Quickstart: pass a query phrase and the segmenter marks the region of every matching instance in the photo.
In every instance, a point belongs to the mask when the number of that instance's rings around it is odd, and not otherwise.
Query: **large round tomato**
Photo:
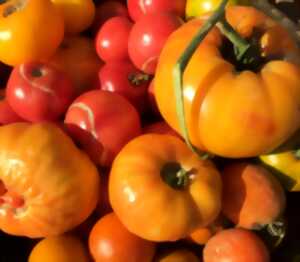
[[[64,31],[64,24],[62,16],[50,0],[33,0],[23,1],[14,0],[10,1],[4,1],[0,6],[0,36],[0,61],[10,65],[15,65],[26,62],[37,61],[47,59],[53,54],[63,39]]]
[[[197,228],[211,224],[219,214],[221,206],[221,181],[219,173],[211,162],[202,160],[190,150],[182,140],[172,135],[147,134],[136,138],[125,145],[114,161],[112,167],[109,180],[109,197],[113,209],[125,226],[133,233],[145,239],[156,241],[174,241],[185,237]]]
[[[251,38],[252,32],[260,30],[261,34],[259,41],[262,56],[270,57],[271,61],[261,65],[257,73],[250,70],[240,70],[225,59],[220,49],[224,39],[218,29],[213,30],[200,45],[188,63],[183,76],[183,97],[185,108],[185,116],[190,139],[196,147],[220,156],[236,158],[257,156],[271,151],[282,143],[300,127],[300,66],[286,60],[272,60],[271,57],[291,56],[300,59],[300,52],[286,30],[259,11],[250,7],[233,6],[226,9],[226,16],[229,23],[245,38]],[[160,56],[154,82],[154,90],[159,109],[166,121],[176,130],[182,133],[177,116],[173,77],[174,67],[181,55],[203,23],[203,19],[194,19],[184,25],[170,36]]]
[[[25,123],[18,123],[0,127],[0,182],[0,229],[10,234],[32,237],[43,237],[57,235],[65,232],[80,224],[89,216],[96,206],[99,195],[99,175],[96,168],[85,153],[78,150],[70,138],[58,127],[54,124],[48,123],[33,124]]]

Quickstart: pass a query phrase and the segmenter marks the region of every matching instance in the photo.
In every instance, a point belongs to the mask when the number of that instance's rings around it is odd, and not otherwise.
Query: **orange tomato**
[[[67,34],[76,34],[81,32],[88,28],[92,23],[94,19],[95,13],[95,5],[92,0],[79,0],[75,1],[69,0],[51,0],[54,5],[61,11],[64,19],[65,25],[65,30]]]
[[[29,257],[28,262],[85,262],[89,262],[90,260],[88,253],[85,247],[81,241],[77,238],[71,235],[62,235],[46,238],[40,241],[32,250]]]
[[[153,261],[158,262],[200,262],[200,259],[197,258],[194,253],[186,249],[179,249],[177,250],[170,250],[161,255],[155,260]]]
[[[155,247],[154,243],[148,241],[140,238],[137,236],[131,233],[123,226],[118,218],[114,213],[110,213],[105,216],[98,221],[94,226],[90,234],[89,241],[89,245],[90,251],[93,257],[96,262],[151,262],[153,258],[155,251]]]
[[[201,159],[189,149],[181,139],[171,135],[147,134],[131,140],[119,153],[113,163],[109,180],[109,195],[111,206],[122,222],[131,232],[145,239],[156,241],[174,241],[185,237],[198,228],[209,224],[214,221],[220,212],[221,204],[221,179],[219,173],[210,161]]]
[[[55,54],[48,62],[62,71],[66,72],[73,81],[76,88],[76,94],[77,96],[87,91],[95,88],[98,78],[98,72],[101,67],[103,63],[98,57],[95,50],[94,44],[92,40],[86,37],[80,36],[74,36],[65,38]]]
[[[30,124],[26,123],[18,123],[0,127],[0,228],[5,232],[15,235],[21,235],[33,238],[51,236],[61,234],[73,228],[81,223],[89,216],[96,206],[99,195],[99,176],[96,168],[87,155],[78,150],[70,138],[56,125],[51,123]]]
[[[272,60],[273,57],[291,57],[296,61],[300,60],[299,50],[285,29],[261,12],[251,7],[232,6],[227,8],[226,15],[228,22],[245,38],[249,38],[253,32],[258,30],[262,33],[258,40],[263,58],[271,59],[260,67],[257,73],[250,70],[238,71],[235,66],[224,58],[220,50],[224,42],[220,31],[214,28],[199,46],[186,67],[183,77],[183,89],[186,121],[191,141],[197,148],[222,156],[235,158],[256,156],[271,151],[282,143],[300,127],[300,66],[295,63],[283,59]],[[173,80],[173,70],[177,61],[195,34],[203,24],[203,19],[195,19],[185,24],[170,36],[160,56],[154,82],[155,97],[160,111],[167,122],[176,130],[181,133],[177,116]]]
[[[37,61],[48,58],[53,55],[63,38],[64,32],[64,24],[62,16],[51,2],[50,0],[31,0],[25,1],[13,0],[11,1],[7,1],[0,5],[0,13],[2,14],[0,17],[0,59],[3,63],[14,66],[26,62]]]

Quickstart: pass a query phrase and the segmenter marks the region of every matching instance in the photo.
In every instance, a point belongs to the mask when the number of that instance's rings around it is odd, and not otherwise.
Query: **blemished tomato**
[[[135,235],[129,232],[120,221],[115,213],[110,213],[101,218],[94,226],[90,234],[89,241],[89,246],[90,252],[96,262],[151,262],[154,256],[155,250],[155,243],[142,239]]]
[[[83,31],[89,27],[92,23],[94,19],[95,15],[95,3],[91,0],[79,0],[75,1],[69,0],[51,0],[54,5],[60,10],[64,19],[65,27],[65,32],[68,34],[77,34]]]
[[[166,41],[170,34],[182,25],[183,21],[177,16],[173,14],[167,13],[155,13],[153,14],[149,14],[144,16],[134,24],[130,33],[128,43],[128,50],[130,58],[137,68],[148,74],[154,74],[159,56]]]
[[[104,24],[100,29],[95,39],[96,43],[96,49],[97,53],[102,60],[106,62],[112,61],[125,60],[129,59],[128,50],[128,42],[129,34],[133,25],[133,23],[127,17],[123,16],[117,16],[107,20]]]
[[[37,124],[23,123],[16,123],[0,127],[0,146],[1,150],[0,159],[1,163],[0,168],[0,229],[9,234],[29,237],[33,238],[46,237],[58,235],[70,230],[83,222],[94,210],[98,201],[99,195],[100,176],[95,166],[86,154],[79,150],[72,141],[56,124],[47,122]]]
[[[71,235],[63,235],[46,238],[37,243],[32,250],[29,257],[28,262],[76,262],[90,262],[90,257],[89,259],[88,251],[84,245],[77,237]]]
[[[153,241],[175,241],[184,238],[197,228],[208,225],[214,221],[219,214],[221,207],[221,189],[222,185],[220,175],[211,161],[207,160],[202,160],[188,148],[186,144],[180,139],[171,135],[147,134],[131,140],[118,154],[113,163],[109,179],[109,197],[112,208],[129,231],[145,239]]]
[[[126,99],[119,95],[114,93],[100,90],[92,90],[81,95],[73,102],[66,113],[65,122],[71,135],[86,151],[94,161],[94,162],[103,166],[109,166],[115,157],[124,145],[132,139],[141,133],[141,128],[139,116],[135,108]]]
[[[200,262],[200,259],[192,252],[186,249],[178,249],[176,250],[169,250],[158,256],[154,261],[155,262]]]
[[[65,38],[55,54],[50,60],[49,63],[57,68],[62,71],[68,74],[72,81],[75,87],[75,92],[77,96],[89,90],[93,89],[97,80],[97,74],[103,63],[99,58],[95,50],[94,44],[93,40],[86,37],[80,36],[74,36]]]
[[[20,122],[24,121],[20,116],[15,113],[7,101],[5,97],[5,89],[0,89],[0,124],[4,125],[17,122]]]
[[[270,257],[269,252],[267,248],[261,239],[254,233],[250,231],[243,229],[237,229],[230,229],[222,231],[217,234],[209,240],[205,247],[203,252],[204,258],[204,262],[220,262],[224,261],[237,262],[270,262]]]
[[[143,113],[147,108],[148,103],[147,98],[147,91],[151,78],[149,75],[144,73],[138,69],[129,61],[118,61],[106,63],[99,72],[99,77],[101,89],[107,91],[114,92],[125,97],[134,105],[138,112]]]
[[[185,10],[186,0],[128,0],[127,2],[129,14],[134,21],[137,21],[147,14],[160,13],[172,13],[183,18]]]
[[[64,24],[62,16],[50,0],[38,0],[22,1],[15,0],[11,1],[6,1],[0,5],[0,36],[0,61],[9,65],[17,65],[25,62],[38,61],[49,58],[56,50],[63,38],[64,32]]]
[[[11,74],[7,84],[6,93],[7,100],[12,108],[18,115],[27,120],[32,122],[49,121],[55,121],[65,112],[75,96],[75,89],[70,79],[66,74],[47,64],[43,63],[29,62],[31,63],[25,63],[15,67]]]

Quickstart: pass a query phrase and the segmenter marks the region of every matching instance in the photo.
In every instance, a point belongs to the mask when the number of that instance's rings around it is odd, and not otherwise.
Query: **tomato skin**
[[[8,103],[5,97],[5,89],[0,89],[0,124],[4,125],[17,122],[21,122],[24,121],[21,117],[16,114]]]
[[[137,110],[141,113],[145,111],[147,107],[147,90],[150,80],[150,76],[142,72],[138,69],[129,61],[117,61],[107,63],[103,66],[99,72],[99,77],[101,89],[107,91],[114,92],[126,98],[134,105]],[[136,77],[136,80],[132,79]]]
[[[180,249],[176,250],[169,250],[163,254],[158,256],[158,258],[154,261],[157,262],[200,262],[200,260],[196,257],[194,253],[186,249]]]
[[[13,13],[7,16],[2,15],[0,18],[0,34],[4,36],[0,40],[0,59],[3,63],[14,66],[25,62],[38,61],[49,58],[53,54],[63,39],[64,31],[64,24],[62,16],[52,3],[50,0],[32,0],[24,2],[24,6],[20,8]],[[0,14],[6,13],[9,8],[17,5],[17,1],[8,1],[0,6]],[[33,17],[36,19],[29,19]],[[40,14],[37,17],[36,14]]]
[[[237,229],[231,229],[225,230],[220,232],[209,240],[205,247],[203,252],[204,256],[204,262],[223,262],[227,261],[234,262],[270,262],[270,256],[266,246],[264,244],[261,239],[252,232],[244,229]]]
[[[111,170],[109,180],[109,194],[111,206],[121,221],[129,231],[145,239],[153,241],[175,241],[185,237],[197,228],[208,225],[215,220],[219,213],[221,208],[221,189],[222,185],[219,173],[210,161],[203,161],[190,150],[183,141],[176,137],[169,135],[148,134],[137,137],[124,146],[114,161]],[[191,170],[195,171],[192,177],[187,177],[186,185],[181,188],[174,188],[168,184],[164,178],[165,172],[169,172],[167,166],[176,167],[176,171],[170,171],[170,176],[178,176],[177,170],[178,166],[187,170]],[[150,217],[153,219],[145,219]]]
[[[182,25],[183,21],[178,17],[172,14],[166,13],[157,13],[153,14],[149,14],[143,17],[138,21],[133,26],[129,36],[128,45],[128,50],[130,58],[137,68],[148,74],[154,74],[157,65],[157,61],[161,51],[167,39],[172,32]]]
[[[83,31],[89,27],[92,23],[94,19],[95,15],[95,3],[91,0],[80,0],[75,2],[70,0],[51,0],[54,5],[60,10],[64,19],[65,27],[65,32],[68,34],[77,34]]]
[[[184,15],[186,0],[133,0],[128,0],[127,2],[129,13],[131,17],[134,21],[137,21],[143,17],[144,15],[156,13],[172,13],[178,16],[183,17]]]
[[[65,122],[72,137],[81,144],[95,163],[105,166],[109,166],[122,147],[129,141],[141,133],[141,129],[139,115],[133,106],[124,98],[114,93],[100,90],[92,90],[78,97],[71,105],[66,113]]]
[[[164,121],[160,121],[160,122],[153,123],[148,125],[143,128],[143,133],[146,134],[150,133],[163,134],[167,134],[175,136],[180,138],[179,134],[174,130]]]
[[[75,91],[72,82],[65,73],[59,71],[53,67],[43,63],[37,63],[33,62],[31,63],[25,63],[15,67],[11,74],[7,84],[6,93],[7,100],[14,111],[23,118],[31,122],[50,121],[57,120],[67,109],[73,100]]]
[[[96,262],[119,262],[121,257],[123,262],[148,262],[152,261],[154,255],[155,249],[155,244],[149,241],[142,239],[135,235],[129,232],[122,224],[118,218],[115,213],[110,213],[101,218],[94,226],[90,234],[89,241],[89,248],[91,253],[93,257]]]

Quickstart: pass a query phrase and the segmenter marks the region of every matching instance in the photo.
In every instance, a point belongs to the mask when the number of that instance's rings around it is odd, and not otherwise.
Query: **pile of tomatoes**
[[[204,27],[222,1],[186,0],[107,0],[96,3],[91,0],[7,0],[0,3],[0,82],[2,86],[0,106],[0,237],[9,245],[10,236],[21,242],[26,253],[15,259],[13,254],[0,253],[0,261],[59,262],[152,262],[223,262],[269,262],[273,255],[285,262],[296,261],[298,241],[292,232],[300,228],[296,214],[292,207],[299,197],[300,185],[299,165],[300,91],[300,46],[286,24],[254,7],[251,0],[230,0],[220,20],[197,45],[181,73],[180,91],[176,89],[176,69],[190,44],[195,42],[194,36]],[[238,48],[249,43],[251,49],[243,59],[238,58]],[[300,10],[300,5],[294,3],[293,9]]]

